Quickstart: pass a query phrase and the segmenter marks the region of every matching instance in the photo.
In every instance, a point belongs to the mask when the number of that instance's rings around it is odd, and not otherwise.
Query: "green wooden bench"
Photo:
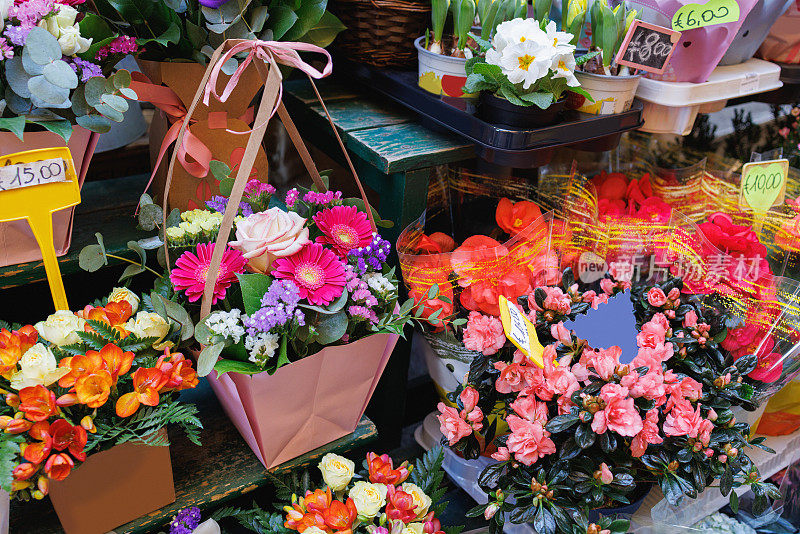
[[[198,447],[179,435],[172,435],[170,448],[177,501],[115,529],[116,534],[157,532],[165,527],[180,509],[193,506],[206,510],[212,510],[231,500],[252,492],[269,484],[264,468],[225,414],[206,381],[202,381],[198,389],[182,392],[185,400],[197,403],[204,428],[200,436],[202,447]],[[49,501],[45,500],[11,504],[10,534],[48,534],[62,532],[57,516]],[[271,473],[278,474],[313,465],[327,452],[345,453],[373,442],[377,436],[376,427],[367,417],[363,417],[354,433],[272,469]]]

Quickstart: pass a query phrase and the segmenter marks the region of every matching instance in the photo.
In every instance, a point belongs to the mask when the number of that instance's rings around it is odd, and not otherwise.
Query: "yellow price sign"
[[[56,310],[68,310],[69,308],[53,242],[52,214],[57,211],[80,204],[80,188],[71,153],[67,147],[53,147],[5,155],[0,158],[0,222],[5,222],[24,219],[28,222],[40,248]]]
[[[740,15],[740,9],[736,0],[710,0],[704,4],[693,3],[685,5],[677,10],[672,19],[672,29],[678,31],[684,31],[714,25],[739,21]]]
[[[774,206],[782,204],[785,199],[789,162],[785,159],[751,162],[744,165],[742,173],[740,192],[740,204],[757,212],[764,213]]]
[[[515,306],[509,305],[508,299],[501,295],[498,302],[501,314],[501,320],[506,337],[530,360],[541,368],[544,368],[543,356],[544,348],[539,342],[535,327],[531,321]]]

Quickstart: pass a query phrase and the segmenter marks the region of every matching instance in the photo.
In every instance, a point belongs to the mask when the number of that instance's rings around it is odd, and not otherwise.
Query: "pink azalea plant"
[[[674,276],[659,285],[632,287],[609,276],[590,285],[576,283],[570,269],[565,270],[559,284],[537,288],[519,300],[520,310],[532,320],[544,349],[542,368],[510,343],[502,343],[494,319],[472,312],[465,328],[464,345],[477,352],[464,383],[447,397],[452,404],[439,403],[441,431],[452,450],[470,460],[488,454],[497,462],[484,469],[478,480],[490,501],[469,512],[491,520],[491,532],[501,532],[504,522],[520,523],[533,522],[539,534],[573,534],[589,532],[627,532],[627,521],[598,517],[598,510],[626,505],[644,496],[652,484],[658,484],[669,502],[675,505],[685,496],[692,498],[714,484],[737,505],[734,488],[746,484],[756,493],[756,511],[766,508],[769,498],[778,495],[775,487],[762,481],[746,452],[749,447],[762,447],[763,438],[750,439],[750,426],[737,420],[733,407],[754,410],[757,406],[753,396],[761,356],[746,349],[727,351],[726,313],[709,300],[702,304],[682,292],[683,282]],[[637,326],[637,354],[624,364],[620,347],[593,347],[565,327],[564,322],[589,311],[590,303],[604,301],[630,289]]]

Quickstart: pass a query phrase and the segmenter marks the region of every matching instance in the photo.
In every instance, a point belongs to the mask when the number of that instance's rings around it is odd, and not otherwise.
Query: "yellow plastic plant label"
[[[740,204],[757,212],[764,213],[774,206],[784,203],[788,174],[789,162],[785,159],[751,162],[744,165],[742,174],[740,194]]]
[[[736,0],[710,0],[704,4],[693,3],[685,5],[679,9],[674,15],[672,19],[672,30],[683,31],[720,24],[735,22],[739,20],[740,16],[740,9]]]
[[[508,301],[502,294],[499,298],[499,304],[501,315],[501,319],[506,337],[524,354],[534,363],[544,369],[543,356],[544,347],[540,343],[534,326],[516,306],[510,306]]]
[[[48,280],[56,310],[68,310],[69,308],[53,242],[52,212],[80,204],[80,188],[71,153],[67,147],[54,147],[11,154],[0,157],[0,222],[4,222],[26,219],[32,230],[41,251]]]

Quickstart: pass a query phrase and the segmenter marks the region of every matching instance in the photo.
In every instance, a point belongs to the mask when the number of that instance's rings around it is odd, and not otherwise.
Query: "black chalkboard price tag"
[[[615,59],[618,64],[662,75],[665,70],[681,36],[681,32],[638,20],[634,20],[622,43]]]

